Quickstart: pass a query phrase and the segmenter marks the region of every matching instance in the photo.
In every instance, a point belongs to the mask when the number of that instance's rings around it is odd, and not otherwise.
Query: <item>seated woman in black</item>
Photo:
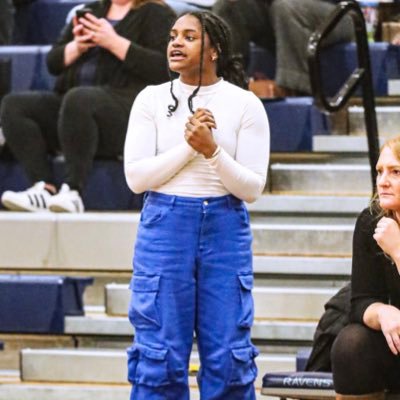
[[[350,319],[352,323],[343,329],[338,336],[332,348],[332,363],[334,384],[338,399],[383,399],[385,390],[395,392],[400,390],[400,222],[400,136],[386,142],[381,151],[377,166],[377,195],[373,200],[370,207],[361,213],[356,224],[353,241],[352,288],[351,311]]]
[[[12,210],[33,211],[51,210],[57,212],[82,212],[84,208],[81,193],[95,156],[106,157],[116,157],[122,155],[130,110],[136,96],[146,85],[164,82],[169,79],[166,56],[169,29],[175,17],[174,13],[162,0],[101,0],[88,4],[90,11],[79,18],[75,17],[62,34],[59,40],[50,51],[47,60],[49,71],[58,77],[54,92],[27,92],[10,94],[2,100],[1,118],[4,135],[11,150],[26,172],[33,186],[24,192],[5,191],[2,197],[3,206]],[[65,156],[66,176],[58,194],[47,156],[60,152]]]

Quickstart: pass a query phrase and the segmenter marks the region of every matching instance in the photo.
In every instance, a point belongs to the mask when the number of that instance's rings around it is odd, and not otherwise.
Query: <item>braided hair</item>
[[[217,76],[222,76],[225,80],[247,90],[248,86],[248,80],[242,64],[242,57],[238,55],[233,54],[232,38],[230,30],[227,24],[219,17],[211,12],[207,11],[197,12],[198,11],[184,14],[193,16],[199,20],[201,27],[201,45],[199,82],[197,87],[188,98],[188,106],[191,112],[194,113],[193,106],[193,99],[199,91],[202,84],[203,63],[204,51],[205,35],[208,34],[211,46],[214,47],[218,54],[217,61]],[[173,89],[173,81],[170,72],[170,92],[174,102],[175,103],[168,106],[168,116],[170,117],[177,108],[179,104],[178,100],[174,94]]]

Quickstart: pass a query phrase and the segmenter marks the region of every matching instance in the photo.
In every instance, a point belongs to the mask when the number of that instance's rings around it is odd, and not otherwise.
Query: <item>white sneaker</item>
[[[62,184],[60,191],[56,195],[52,196],[48,203],[48,207],[50,211],[55,212],[83,213],[84,209],[84,206],[81,198],[79,194],[76,190],[71,190],[68,184]]]
[[[30,188],[24,191],[19,192],[11,191],[6,191],[2,194],[1,201],[4,206],[8,209],[14,211],[24,211],[39,212],[48,211],[48,203],[52,196],[45,188],[45,182],[41,181],[36,183]]]

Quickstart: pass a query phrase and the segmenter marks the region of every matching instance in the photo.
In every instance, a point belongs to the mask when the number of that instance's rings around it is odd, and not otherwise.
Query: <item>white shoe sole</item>
[[[50,211],[46,209],[42,209],[34,207],[24,207],[10,200],[2,200],[2,203],[5,208],[11,211],[26,212],[47,212]]]
[[[59,205],[51,205],[50,204],[49,209],[51,212],[60,213],[73,213],[77,211],[72,211],[63,207]]]

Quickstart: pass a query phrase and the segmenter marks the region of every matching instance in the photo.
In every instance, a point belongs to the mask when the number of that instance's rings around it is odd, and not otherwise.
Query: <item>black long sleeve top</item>
[[[391,304],[400,309],[400,275],[395,265],[390,258],[386,256],[373,237],[374,231],[378,222],[380,217],[372,212],[367,208],[359,216],[356,223],[353,238],[353,250],[352,273],[351,281],[352,285],[351,308],[350,321],[363,323],[363,315],[370,304],[377,302]]]
[[[164,82],[169,79],[166,55],[166,49],[171,26],[176,16],[170,7],[154,2],[148,2],[138,8],[130,10],[126,16],[113,27],[119,35],[131,40],[131,44],[124,60],[122,61],[105,49],[100,47],[95,80],[96,85],[105,86],[113,94],[118,96],[126,105],[130,107],[135,97],[145,86]],[[85,60],[85,54],[68,67],[64,66],[64,51],[66,44],[73,40],[72,23],[69,23],[63,30],[57,42],[48,53],[47,63],[50,73],[57,76],[55,90],[60,93],[64,93],[71,88],[79,84],[79,71],[82,64]],[[92,10],[94,15],[100,18],[105,17],[110,6],[110,0],[92,2],[86,6]]]

